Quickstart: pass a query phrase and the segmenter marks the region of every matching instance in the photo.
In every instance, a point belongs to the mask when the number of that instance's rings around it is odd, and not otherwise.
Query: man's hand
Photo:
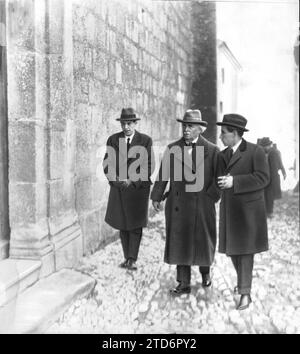
[[[156,201],[152,201],[152,204],[156,212],[159,212],[160,210],[160,202]]]
[[[230,176],[229,174],[225,176],[219,176],[218,179],[218,185],[220,188],[221,189],[228,189],[233,187],[233,176]]]
[[[126,180],[119,181],[122,183],[122,187],[125,188],[129,187],[131,185],[132,181],[130,179],[126,179]]]

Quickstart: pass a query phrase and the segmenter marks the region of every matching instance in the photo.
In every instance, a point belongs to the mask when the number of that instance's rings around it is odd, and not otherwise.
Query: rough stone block
[[[64,26],[64,2],[59,0],[51,0],[49,3],[49,11],[48,13],[49,17],[48,22],[49,20],[49,29],[47,34],[49,37],[49,42],[48,53],[53,54],[63,54],[64,50],[64,38],[63,34],[65,29]]]
[[[75,187],[76,193],[76,209],[79,214],[83,213],[85,211],[90,211],[93,200],[93,196],[92,181],[91,177],[87,177],[85,178],[81,178],[77,180],[76,181]]]
[[[85,256],[87,254],[93,253],[97,248],[101,240],[101,237],[99,227],[99,211],[98,211],[85,215],[84,217],[80,219],[80,223],[82,228],[84,239],[83,238],[84,244],[84,248],[83,248]]]
[[[50,120],[63,120],[71,116],[72,104],[72,87],[70,84],[70,80],[69,76],[66,71],[66,59],[64,56],[56,55],[50,55],[49,59],[50,73]]]
[[[7,68],[8,76],[8,95],[9,99],[8,102],[9,120],[28,119],[35,119],[35,94],[36,96],[35,87],[35,55],[33,52],[9,51],[8,54]]]
[[[20,1],[16,0],[12,0],[8,2],[8,32],[8,44],[24,48],[30,50],[35,50],[35,32],[34,19],[35,15],[34,6],[34,2],[29,0]]]
[[[83,243],[82,236],[79,224],[76,224],[76,226],[67,228],[69,229],[62,231],[67,234],[61,239],[59,243],[55,243],[55,260],[56,272],[63,268],[72,268],[76,266],[83,254]]]
[[[65,176],[64,179],[70,178],[70,181],[64,180],[55,180],[49,182],[49,216],[50,218],[62,216],[68,211],[74,207],[75,203],[74,183],[73,176]]]

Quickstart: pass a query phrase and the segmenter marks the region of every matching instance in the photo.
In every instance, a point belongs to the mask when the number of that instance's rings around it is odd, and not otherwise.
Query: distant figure
[[[259,144],[261,146],[264,148],[266,154],[269,167],[270,181],[268,185],[265,189],[265,204],[268,218],[273,218],[274,200],[282,198],[280,179],[278,172],[281,169],[284,179],[286,178],[286,172],[283,165],[281,157],[281,153],[275,148],[272,142],[269,137],[264,137],[260,139]]]
[[[278,144],[273,143],[273,147],[277,153],[278,161],[278,170],[281,170],[282,175],[284,179],[285,180],[287,176],[286,171],[283,164],[282,160],[282,156],[280,151],[278,150],[277,145]],[[275,199],[279,199],[282,198],[282,194],[280,182],[280,178],[279,180],[278,189],[274,192],[275,194]]]

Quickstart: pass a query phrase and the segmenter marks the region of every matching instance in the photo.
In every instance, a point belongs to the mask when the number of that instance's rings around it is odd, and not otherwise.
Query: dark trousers
[[[254,260],[254,254],[248,254],[246,255],[241,255],[231,256],[231,259],[236,271],[237,275],[237,279],[238,293],[241,294],[250,294],[251,290],[252,280],[252,275]]]
[[[191,266],[187,265],[177,265],[177,281],[184,285],[188,286],[190,285],[191,277]],[[200,273],[203,274],[209,274],[210,270],[210,266],[200,266],[199,269]]]
[[[141,240],[142,234],[142,228],[137,228],[139,229],[129,230],[131,231],[120,230],[120,237],[122,245],[125,260],[131,258],[136,261],[138,256],[139,248]]]

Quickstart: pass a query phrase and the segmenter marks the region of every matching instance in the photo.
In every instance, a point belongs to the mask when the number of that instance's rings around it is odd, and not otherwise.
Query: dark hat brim
[[[118,118],[115,120],[120,121],[137,121],[141,119],[142,118]]]
[[[176,119],[178,122],[190,124],[201,125],[207,127],[208,123],[205,121],[201,121],[197,122],[193,120],[192,121],[188,120]]]
[[[244,127],[237,125],[229,123],[223,122],[217,122],[216,125],[221,126],[227,126],[240,129],[246,132],[249,131],[249,130]]]

